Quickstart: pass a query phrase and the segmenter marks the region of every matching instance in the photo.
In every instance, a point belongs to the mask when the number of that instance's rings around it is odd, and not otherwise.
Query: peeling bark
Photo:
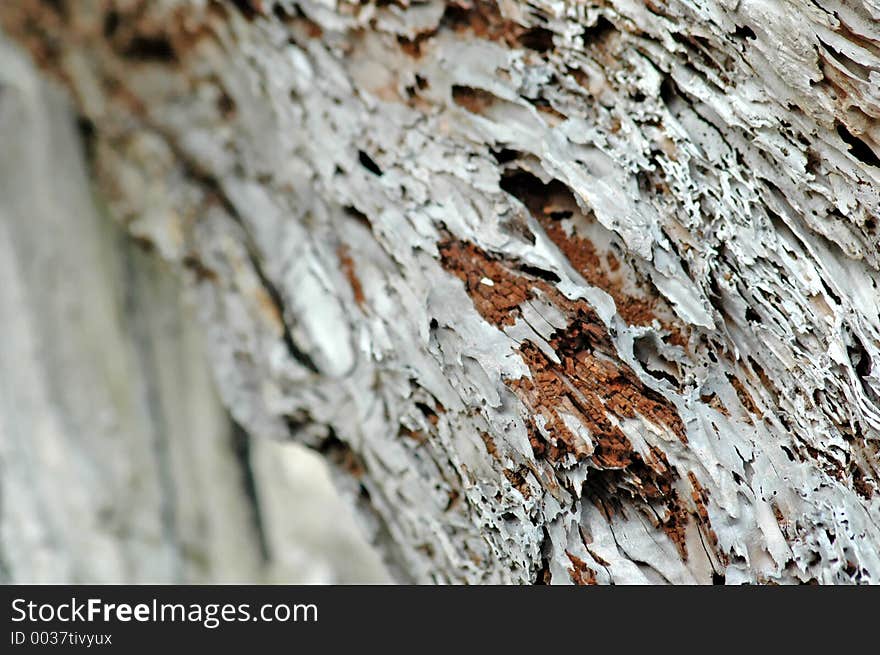
[[[94,170],[115,216],[182,271],[197,293],[224,402],[250,433],[307,443],[332,461],[402,579],[421,582],[688,583],[880,582],[880,406],[880,251],[876,218],[880,215],[880,6],[873,0],[667,0],[566,3],[470,0],[451,2],[122,1],[21,2],[0,5],[0,24],[70,89],[91,126]]]

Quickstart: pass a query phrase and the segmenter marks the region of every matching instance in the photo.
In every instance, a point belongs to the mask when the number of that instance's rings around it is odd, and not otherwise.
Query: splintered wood
[[[880,582],[880,496],[878,486],[880,367],[880,159],[880,7],[869,0],[751,0],[552,2],[542,0],[387,2],[94,2],[2,2],[1,23],[44,68],[67,84],[92,130],[94,169],[114,214],[182,270],[198,289],[219,385],[232,414],[255,436],[293,438],[337,456],[339,484],[350,489],[373,535],[405,579],[423,582],[609,583]]]

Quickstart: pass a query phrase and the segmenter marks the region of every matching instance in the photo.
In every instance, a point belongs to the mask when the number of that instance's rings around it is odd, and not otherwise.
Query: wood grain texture
[[[880,325],[878,218],[880,211],[880,7],[872,0],[682,0],[386,2],[89,2],[23,2],[0,8],[0,22],[47,70],[66,82],[93,128],[94,166],[114,215],[182,271],[196,292],[224,402],[249,432],[302,441],[324,454],[351,490],[401,579],[423,582],[690,583],[880,582],[880,496],[878,492]]]

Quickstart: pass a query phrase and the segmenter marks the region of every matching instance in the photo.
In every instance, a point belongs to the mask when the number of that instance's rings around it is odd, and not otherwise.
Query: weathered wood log
[[[880,6],[873,0],[683,0],[379,2],[21,1],[0,5],[0,23],[48,70],[67,84],[89,126],[94,170],[115,216],[182,271],[196,291],[224,401],[250,433],[307,443],[334,463],[401,579],[423,582],[880,582],[880,496],[878,492],[880,325],[878,218],[880,211]]]

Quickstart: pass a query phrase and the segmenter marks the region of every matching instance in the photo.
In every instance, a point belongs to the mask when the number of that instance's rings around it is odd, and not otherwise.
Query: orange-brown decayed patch
[[[745,386],[738,378],[728,373],[727,377],[730,383],[733,387],[741,403],[748,413],[760,416],[761,413]],[[746,421],[750,423],[752,422],[750,417],[746,417]]]
[[[686,543],[686,530],[689,519],[687,510],[678,500],[668,506],[665,514],[660,521],[660,526],[673,543],[682,559],[686,561],[688,558],[688,551]]]
[[[541,221],[548,236],[566,256],[572,265],[590,285],[603,289],[614,299],[619,314],[629,325],[650,325],[655,318],[654,307],[655,301],[650,298],[641,298],[624,293],[620,279],[613,279],[606,269],[593,243],[588,239],[566,234],[561,222],[550,219]],[[619,262],[615,261],[617,265],[619,271]]]
[[[523,470],[514,471],[504,468],[503,473],[512,486],[518,490],[522,494],[524,498],[529,499],[532,493],[523,471]]]
[[[528,30],[512,21],[505,19],[501,14],[496,2],[489,0],[460,0],[449,3],[443,16],[442,25],[459,33],[468,32],[479,38],[495,41],[501,41],[511,47],[517,47],[520,36]]]
[[[350,253],[349,248],[344,244],[337,247],[337,254],[343,273],[348,281],[351,288],[355,302],[359,307],[363,308],[365,303],[365,297],[361,283],[356,273],[355,265]]]
[[[704,404],[711,407],[720,413],[725,416],[730,416],[729,410],[722,404],[721,400],[716,393],[712,393],[708,394],[700,394],[700,401]]]
[[[514,264],[493,258],[472,244],[447,239],[440,246],[442,266],[462,280],[479,314],[499,328],[515,323],[520,304],[539,294],[569,316],[568,325],[552,334],[547,342],[561,362],[554,362],[539,346],[527,339],[518,347],[531,376],[506,382],[527,408],[526,424],[535,456],[559,465],[569,456],[590,466],[586,488],[599,502],[624,491],[670,538],[683,557],[688,557],[685,536],[690,513],[673,486],[678,477],[662,451],[653,446],[647,458],[636,452],[617,421],[642,417],[656,425],[664,425],[683,443],[687,443],[686,430],[673,403],[645,385],[628,365],[620,360],[605,327],[591,306],[585,300],[569,300],[548,282],[518,270]],[[566,425],[566,418],[579,422],[586,432],[576,433]],[[659,515],[652,507],[659,503],[666,511]],[[495,444],[485,443],[492,454]]]
[[[219,279],[217,272],[207,266],[200,260],[196,254],[190,253],[181,260],[184,267],[193,272],[198,282],[202,282],[207,281],[216,283]]]
[[[698,480],[692,471],[688,471],[688,479],[693,489],[691,497],[696,509],[696,513],[700,523],[712,546],[717,549],[718,541],[717,535],[711,525],[707,507],[709,500],[709,493]]]
[[[454,102],[468,111],[475,114],[483,114],[498,99],[494,95],[481,89],[465,86],[457,85],[453,85],[452,90],[452,97]]]
[[[544,229],[545,233],[589,284],[605,291],[613,297],[619,315],[630,325],[650,325],[656,319],[669,334],[665,340],[682,347],[688,342],[684,329],[662,297],[648,282],[634,280],[627,289],[625,273],[618,258],[611,252],[601,253],[590,239],[567,228],[564,221],[575,216],[589,223],[594,223],[594,217],[583,213],[571,190],[559,180],[553,179],[546,183],[527,171],[514,169],[506,171],[501,182],[502,189],[519,199]]]
[[[422,51],[423,45],[431,39],[437,31],[434,30],[427,30],[416,34],[412,39],[399,35],[397,40],[402,50],[410,56],[417,59],[421,57],[423,53]]]
[[[441,261],[445,268],[465,283],[466,290],[471,297],[478,312],[489,322],[495,325],[512,325],[519,313],[519,307],[523,302],[531,297],[530,283],[527,279],[513,275],[500,263],[472,244],[449,240],[439,245]]]
[[[304,16],[299,20],[301,20],[306,32],[309,37],[314,39],[319,38],[323,36],[323,28],[317,23]]]
[[[661,395],[644,385],[632,369],[626,363],[612,360],[613,350],[603,346],[610,342],[603,327],[593,315],[578,313],[577,318],[564,329],[556,332],[550,340],[550,345],[562,361],[562,367],[569,381],[586,397],[593,396],[600,400],[607,411],[619,418],[634,418],[640,415],[655,424],[667,426],[683,443],[687,443],[686,430],[674,405]]]
[[[448,240],[440,244],[441,261],[444,267],[462,280],[478,312],[489,322],[497,326],[513,325],[519,313],[519,306],[539,291],[570,317],[569,325],[552,335],[549,342],[562,363],[552,362],[536,345],[527,340],[520,347],[520,351],[532,374],[531,379],[511,381],[511,386],[536,415],[544,416],[548,430],[556,441],[550,448],[562,450],[558,454],[571,453],[578,459],[587,459],[594,449],[566,427],[562,415],[567,414],[577,419],[590,433],[597,446],[595,456],[607,466],[624,466],[614,445],[626,440],[609,418],[609,414],[621,419],[641,416],[655,424],[667,426],[683,443],[687,442],[686,431],[674,405],[669,401],[643,384],[631,368],[616,358],[616,352],[604,326],[590,305],[582,300],[570,300],[544,280],[532,278],[491,257],[472,244]]]
[[[874,488],[870,483],[869,479],[861,468],[854,462],[852,462],[849,469],[851,476],[853,489],[866,500],[872,500],[874,493]]]
[[[575,585],[593,585],[597,584],[596,577],[594,571],[588,567],[586,563],[576,556],[566,551],[566,554],[572,565],[569,571],[570,578]]]
[[[499,458],[496,445],[494,441],[490,435],[484,431],[480,430],[479,434],[485,446],[488,453],[495,459]]]

